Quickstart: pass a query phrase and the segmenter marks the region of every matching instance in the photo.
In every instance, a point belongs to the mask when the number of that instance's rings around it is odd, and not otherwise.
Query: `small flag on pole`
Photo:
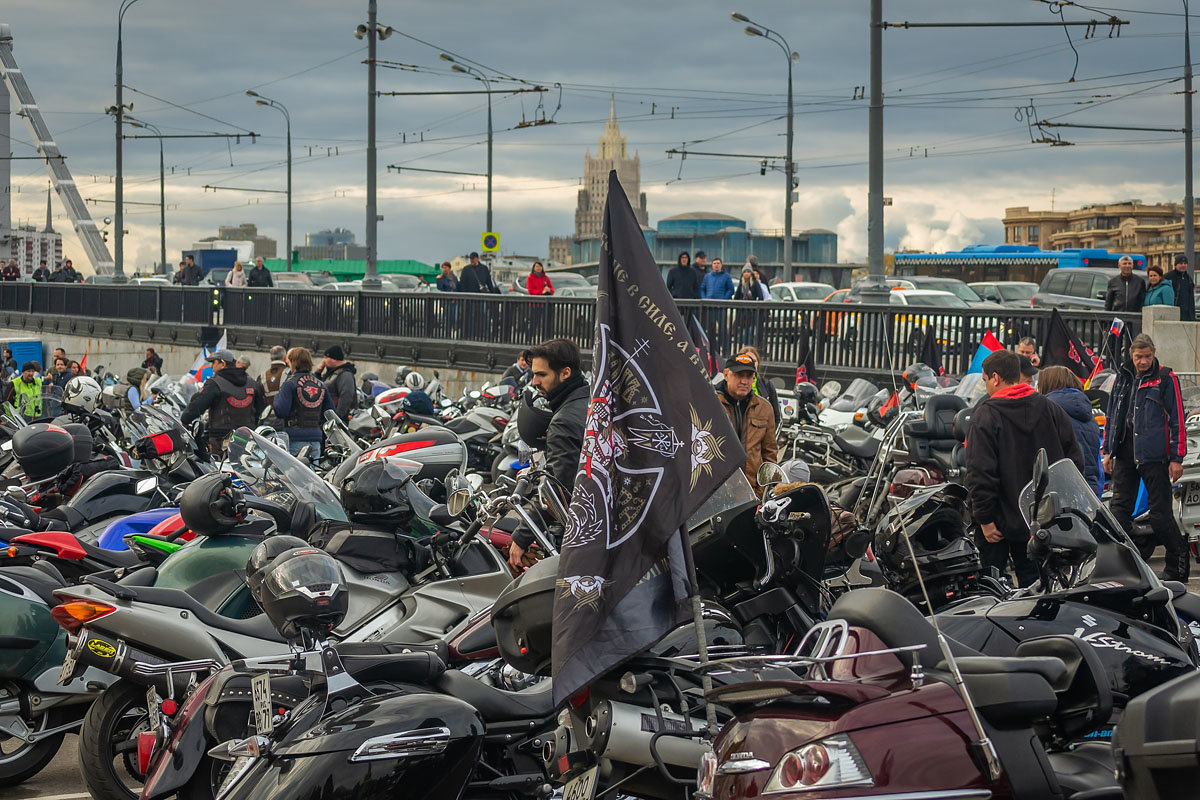
[[[1124,329],[1124,321],[1119,318],[1114,318],[1110,328],[1110,333],[1115,336],[1120,336]]]

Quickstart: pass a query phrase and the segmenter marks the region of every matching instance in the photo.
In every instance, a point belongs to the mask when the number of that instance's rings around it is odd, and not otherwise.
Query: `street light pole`
[[[788,90],[786,132],[785,183],[785,204],[783,269],[784,281],[793,281],[793,223],[792,225],[794,181],[793,143],[794,133],[793,66],[799,59],[799,54],[791,49],[785,38],[777,32],[765,26],[753,21],[743,14],[736,12],[730,15],[734,21],[748,23],[744,31],[747,35],[761,37],[773,42],[781,47],[787,59],[788,67]]]
[[[290,114],[285,106],[278,101],[263,96],[252,90],[247,90],[245,95],[256,98],[256,105],[269,107],[278,110],[284,115],[286,123],[286,183],[286,266],[287,272],[292,272],[293,240],[292,209],[293,192],[292,187],[292,156],[291,137]]]
[[[876,302],[886,302],[886,284],[883,277],[884,221],[883,172],[883,121],[882,78],[882,0],[870,0],[870,88],[868,157],[869,161],[868,219],[868,276],[863,296],[874,296]]]
[[[1190,54],[1189,0],[1183,0],[1185,29],[1184,65],[1185,192],[1184,199],[1184,253],[1188,260],[1188,268],[1194,284],[1196,275],[1194,229],[1193,162],[1192,64]]]
[[[493,138],[492,91],[489,79],[479,70],[469,65],[465,65],[458,62],[451,56],[445,53],[441,53],[439,58],[452,63],[452,70],[463,74],[467,74],[485,83],[487,98],[487,191],[486,232],[493,232],[493,206],[492,202],[493,182]]]
[[[125,109],[123,103],[123,47],[122,38],[123,18],[126,12],[137,0],[122,0],[119,10],[115,76],[115,106],[113,114],[115,121],[115,207],[114,282],[124,282],[123,259],[124,250],[123,245],[124,228],[123,215],[123,140],[122,123]]]
[[[165,165],[162,131],[155,125],[126,116],[126,120],[134,127],[149,130],[154,133],[154,138],[157,138],[160,152],[160,257],[161,269],[164,274],[170,274],[166,258],[165,209]]]

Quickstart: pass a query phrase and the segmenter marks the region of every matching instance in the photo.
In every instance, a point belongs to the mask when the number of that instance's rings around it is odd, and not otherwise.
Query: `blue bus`
[[[970,245],[959,251],[939,254],[929,253],[899,253],[895,255],[895,275],[923,275],[958,278],[966,282],[989,281],[1022,281],[1039,283],[1050,269],[1068,267],[1116,267],[1119,259],[1126,254],[1133,257],[1135,269],[1145,269],[1145,254],[1115,253],[1102,249],[1083,249],[1075,248],[1053,251],[1044,251],[1032,245],[1001,245]]]

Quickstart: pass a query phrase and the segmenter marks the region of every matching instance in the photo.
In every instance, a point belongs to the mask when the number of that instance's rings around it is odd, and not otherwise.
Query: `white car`
[[[786,282],[773,285],[769,288],[774,301],[791,302],[821,302],[836,289],[830,284],[819,282]]]

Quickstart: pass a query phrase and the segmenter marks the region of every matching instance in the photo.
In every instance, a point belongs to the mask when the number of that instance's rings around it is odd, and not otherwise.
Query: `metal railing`
[[[0,282],[0,311],[41,316],[223,327],[261,332],[264,338],[360,340],[374,344],[420,341],[525,347],[555,337],[568,337],[588,349],[594,335],[596,299],[426,292],[398,293],[342,292],[308,289],[272,289],[44,284]],[[896,372],[920,359],[927,330],[936,335],[948,374],[964,374],[985,331],[991,330],[1009,348],[1026,335],[1044,343],[1050,317],[1048,309],[950,309],[886,305],[712,301],[678,301],[685,322],[694,317],[706,333],[713,353],[720,359],[745,345],[755,345],[775,374],[789,375],[801,357],[799,332],[806,327],[819,375],[878,376]],[[1107,338],[1113,312],[1059,311],[1078,337],[1098,353]],[[1121,314],[1131,335],[1140,331],[1140,314]]]

